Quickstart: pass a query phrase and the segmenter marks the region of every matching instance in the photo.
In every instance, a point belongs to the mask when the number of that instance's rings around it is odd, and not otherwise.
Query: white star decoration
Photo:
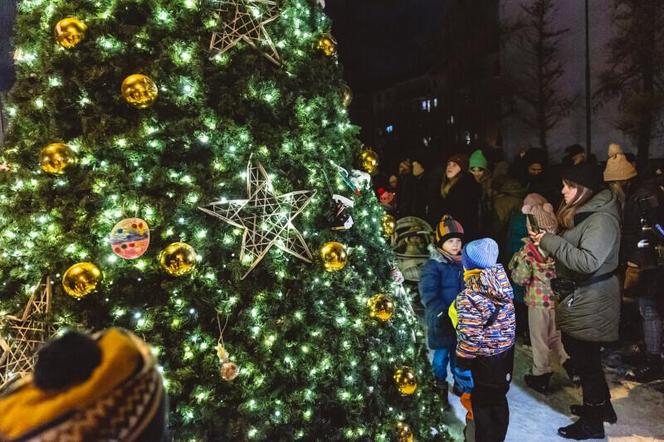
[[[293,225],[293,221],[304,209],[309,203],[316,192],[315,190],[304,190],[291,192],[283,195],[278,195],[274,192],[270,177],[260,163],[254,165],[250,159],[247,166],[247,189],[248,199],[226,201],[222,200],[214,202],[205,207],[198,207],[201,211],[218,218],[234,226],[244,229],[240,259],[243,263],[246,255],[252,260],[250,268],[242,277],[243,280],[259,263],[273,245],[287,253],[307,262],[311,262],[312,255],[304,239],[300,233]]]
[[[222,0],[218,10],[220,15],[222,29],[218,32],[214,32],[210,44],[210,50],[223,54],[230,49],[236,46],[238,42],[243,41],[259,51],[267,58],[275,64],[280,65],[280,57],[274,44],[265,26],[279,18],[280,12],[277,1],[273,0]],[[266,45],[265,50],[261,47]]]
[[[30,298],[21,317],[7,315],[0,317],[0,323],[7,334],[0,335],[0,388],[7,384],[32,372],[35,362],[34,356],[43,343],[53,334],[54,328],[47,320],[51,307],[52,288],[50,277],[46,277],[45,283],[39,285]]]

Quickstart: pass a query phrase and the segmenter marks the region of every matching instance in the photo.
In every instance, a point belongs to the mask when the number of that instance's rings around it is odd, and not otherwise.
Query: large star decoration
[[[245,257],[251,258],[251,264],[249,270],[242,276],[243,280],[258,264],[272,247],[275,246],[287,253],[307,262],[311,262],[312,255],[303,237],[293,224],[293,220],[300,214],[309,203],[315,194],[315,190],[306,190],[296,191],[281,195],[276,194],[273,189],[270,177],[260,163],[253,164],[250,158],[247,168],[247,189],[248,199],[226,201],[219,200],[199,209],[232,225],[244,229],[240,260],[245,263]]]
[[[35,354],[41,346],[53,333],[55,329],[47,320],[51,308],[52,288],[51,281],[48,276],[44,283],[39,285],[30,298],[21,317],[7,315],[0,317],[0,363],[0,389],[7,384],[32,372],[35,362]]]
[[[222,30],[213,33],[210,44],[210,50],[222,54],[236,46],[238,42],[243,41],[262,53],[267,58],[277,65],[281,64],[280,56],[265,26],[279,18],[280,11],[276,0],[222,0],[218,10],[220,15]]]

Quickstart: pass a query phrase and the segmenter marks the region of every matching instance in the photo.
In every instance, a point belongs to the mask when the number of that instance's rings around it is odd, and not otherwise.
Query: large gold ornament
[[[406,366],[401,366],[394,372],[393,379],[398,389],[403,396],[411,395],[416,391],[417,387],[417,381],[415,375],[413,371],[410,367]]]
[[[323,245],[320,251],[320,255],[323,260],[324,269],[329,272],[340,271],[346,266],[348,258],[346,249],[344,245],[338,242],[328,242]]]
[[[136,108],[141,109],[149,107],[156,101],[158,94],[158,88],[151,78],[142,74],[132,74],[124,79],[122,83],[121,90],[122,95],[128,104]]]
[[[387,296],[383,294],[376,294],[369,299],[367,304],[369,309],[369,313],[370,317],[377,319],[384,322],[389,321],[392,317],[394,313],[395,307],[392,299]]]
[[[87,29],[87,25],[82,21],[75,17],[68,17],[59,21],[54,28],[55,37],[58,44],[62,47],[68,49],[75,47],[84,39]]]
[[[161,251],[159,258],[160,264],[161,266],[167,274],[178,277],[186,274],[192,271],[196,264],[196,260],[197,256],[195,250],[188,244],[181,242],[176,242],[169,245]]]
[[[343,106],[347,108],[351,104],[353,99],[353,95],[352,91],[350,87],[346,85],[344,85],[341,92],[342,102]]]
[[[40,152],[40,164],[43,171],[47,173],[56,175],[63,174],[68,167],[76,163],[77,159],[75,153],[66,144],[60,143],[51,143],[44,147]]]
[[[391,237],[394,234],[396,226],[396,221],[394,216],[389,214],[384,214],[382,218],[382,223],[383,235],[387,238]]]
[[[317,44],[317,48],[325,55],[329,57],[336,55],[336,48],[337,44],[333,37],[329,34],[324,34],[319,40]]]
[[[69,296],[77,299],[81,299],[87,296],[95,290],[102,278],[101,270],[95,264],[88,262],[80,262],[68,268],[63,277],[62,284],[65,291]]]
[[[397,434],[399,442],[414,442],[414,436],[412,430],[408,424],[404,422],[398,422],[396,426],[397,428]]]
[[[370,174],[370,175],[374,175],[378,172],[379,160],[378,156],[376,152],[369,148],[364,148],[360,153],[360,165],[362,170]]]

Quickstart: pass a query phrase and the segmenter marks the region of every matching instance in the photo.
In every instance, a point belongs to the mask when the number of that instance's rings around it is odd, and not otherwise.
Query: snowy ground
[[[506,441],[511,442],[534,441],[538,442],[555,441],[559,442],[565,440],[557,436],[557,428],[572,423],[574,419],[569,414],[569,404],[581,403],[581,391],[570,383],[560,369],[552,379],[552,392],[547,395],[542,395],[526,387],[523,381],[524,374],[528,372],[531,359],[531,351],[529,346],[518,345],[516,355],[514,378],[508,397],[510,408],[510,423]],[[664,381],[643,385],[623,380],[621,375],[622,367],[607,369],[614,407],[618,416],[618,422],[613,425],[605,424],[606,440],[620,442],[664,441]],[[454,415],[449,416],[449,424],[452,435],[458,440],[463,440],[462,432],[465,413],[457,398],[450,394],[450,401],[453,406]]]

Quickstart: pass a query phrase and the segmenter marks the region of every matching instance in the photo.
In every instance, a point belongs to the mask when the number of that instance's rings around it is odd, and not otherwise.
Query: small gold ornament
[[[342,102],[343,106],[347,108],[349,107],[352,102],[353,98],[353,94],[351,89],[348,85],[344,85],[341,92]]]
[[[196,262],[196,251],[189,245],[182,242],[176,242],[169,245],[161,251],[159,258],[160,265],[167,274],[178,277],[186,274],[190,272],[195,268]]]
[[[341,243],[332,241],[324,244],[321,249],[320,253],[325,270],[329,272],[340,271],[346,266],[348,258],[345,246]]]
[[[394,313],[395,307],[392,299],[387,296],[383,294],[376,294],[369,299],[367,304],[369,309],[369,313],[370,317],[377,319],[383,322],[389,321],[392,317]]]
[[[158,96],[158,88],[151,78],[142,74],[134,74],[125,78],[121,87],[121,93],[127,103],[136,108],[143,109],[152,105],[156,100]]]
[[[68,167],[76,163],[77,159],[75,153],[66,144],[60,143],[51,143],[44,147],[40,152],[40,164],[43,171],[50,174],[58,175],[63,174]]]
[[[239,372],[239,368],[235,363],[231,362],[226,362],[221,365],[220,372],[221,377],[226,381],[232,381],[238,376]]]
[[[336,48],[337,44],[333,37],[329,34],[324,34],[319,40],[317,44],[317,48],[327,56],[330,57],[334,56],[336,53]]]
[[[369,148],[364,148],[360,153],[360,161],[361,169],[371,175],[375,175],[378,171],[379,160],[376,152]]]
[[[87,30],[87,25],[82,21],[75,17],[68,17],[59,21],[54,28],[55,37],[58,44],[62,47],[68,49],[75,47],[85,38],[85,34]]]
[[[394,373],[393,377],[395,384],[402,395],[405,396],[412,395],[416,391],[417,387],[417,383],[415,375],[413,371],[410,367],[406,366],[401,366]]]
[[[382,218],[382,223],[383,233],[384,237],[389,238],[394,234],[396,226],[396,221],[394,216],[389,214],[384,214]]]
[[[414,436],[412,430],[408,424],[404,422],[398,422],[396,426],[397,428],[397,433],[399,442],[414,442]]]
[[[94,291],[95,291],[102,278],[101,270],[95,264],[88,262],[80,262],[69,267],[63,277],[62,284],[66,293],[73,298],[80,299],[84,298]]]

